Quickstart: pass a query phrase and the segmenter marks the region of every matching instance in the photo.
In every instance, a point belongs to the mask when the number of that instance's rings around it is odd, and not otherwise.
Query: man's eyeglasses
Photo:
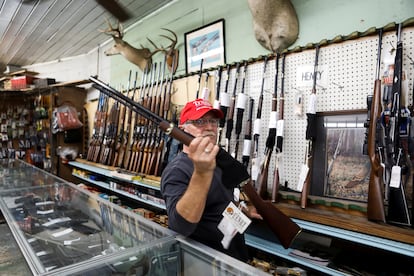
[[[218,126],[219,122],[219,119],[213,118],[209,119],[203,119],[193,120],[189,120],[185,123],[190,124],[192,124],[198,127],[205,126],[208,124],[216,126]]]

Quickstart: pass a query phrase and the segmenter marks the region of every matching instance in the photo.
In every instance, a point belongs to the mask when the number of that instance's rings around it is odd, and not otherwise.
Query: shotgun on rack
[[[277,93],[279,66],[279,58],[280,56],[277,52],[275,60],[275,73],[274,92],[272,98],[272,108],[268,125],[269,130],[268,135],[266,140],[265,157],[260,167],[260,171],[258,176],[256,185],[259,195],[264,199],[268,199],[268,194],[267,190],[268,186],[268,173],[272,154],[276,141],[276,126],[278,118],[277,105]]]
[[[220,104],[219,108],[223,113],[223,118],[220,119],[219,123],[218,144],[221,145],[222,134],[224,126],[226,121],[230,98],[229,97],[228,90],[230,74],[230,66],[228,63],[226,71],[226,76],[225,89],[223,93],[220,93]],[[216,93],[219,93],[219,90],[217,90]]]
[[[393,102],[391,113],[391,117],[393,117],[394,122],[392,125],[394,129],[393,132],[393,164],[391,168],[391,176],[388,187],[389,187],[388,194],[389,197],[388,202],[387,222],[407,226],[411,226],[411,219],[409,213],[405,192],[404,190],[408,177],[406,177],[409,167],[407,164],[407,149],[409,132],[408,111],[405,105],[402,89],[403,73],[403,45],[401,35],[402,23],[398,24],[397,39],[397,45],[395,57],[393,82],[392,86]]]
[[[253,125],[253,154],[251,170],[252,179],[255,185],[257,189],[257,183],[256,183],[259,173],[260,168],[259,148],[259,142],[261,127],[262,108],[263,104],[264,94],[264,89],[268,59],[268,56],[264,56],[263,69],[261,87],[261,91],[259,96],[257,109],[256,118]]]
[[[242,124],[244,112],[248,100],[248,96],[244,93],[245,89],[246,78],[247,68],[247,61],[244,61],[244,67],[242,79],[242,85],[241,90],[237,97],[236,106],[237,110],[236,119],[235,129],[236,137],[236,141],[234,149],[232,155],[235,159],[239,159],[237,157],[239,149],[239,144],[240,136],[242,129]]]
[[[368,190],[367,217],[369,220],[376,221],[385,222],[384,195],[382,179],[383,170],[379,158],[377,149],[378,143],[378,126],[381,114],[381,81],[380,76],[381,56],[382,38],[383,30],[379,28],[379,35],[377,56],[376,75],[372,100],[368,98],[368,108],[370,111],[370,115],[368,131],[368,143],[367,152],[371,163],[371,167]]]
[[[319,45],[316,45],[315,53],[315,57],[313,77],[313,82],[312,91],[309,99],[307,113],[306,112],[307,117],[306,140],[308,141],[306,149],[305,162],[302,166],[302,168],[299,180],[299,186],[301,186],[301,195],[300,202],[301,208],[306,208],[307,202],[307,198],[309,193],[311,182],[311,173],[314,151],[314,147],[313,143],[316,139],[317,134],[316,125],[316,88],[317,72],[319,53]]]
[[[246,123],[244,135],[243,146],[242,163],[247,171],[250,159],[251,151],[252,133],[252,129],[253,121],[252,123],[253,117],[254,101],[253,97],[249,99],[248,118],[246,122]]]
[[[132,124],[132,110],[128,109],[126,130],[124,132],[124,136],[123,143],[122,143],[119,155],[117,166],[123,168],[127,169],[131,155],[131,150],[132,132],[133,127]],[[134,86],[132,95],[131,99],[134,101],[137,87],[137,85],[138,71],[135,72]]]
[[[121,106],[118,125],[119,123],[119,131],[117,137],[117,142],[115,148],[113,162],[112,166],[119,166],[121,167],[124,156],[125,148],[121,146],[125,145],[124,144],[124,141],[128,139],[125,134],[126,130],[124,129],[127,124],[125,123],[127,114],[125,106]],[[130,89],[132,70],[129,71],[129,76],[127,86],[126,94],[129,95]]]
[[[200,98],[199,97],[199,94],[201,86],[201,80],[202,76],[203,64],[204,59],[201,59],[200,64],[200,68],[198,76],[198,81],[196,95],[196,99]]]
[[[286,54],[284,54],[282,59],[281,80],[281,87],[279,99],[279,111],[278,113],[279,117],[277,122],[276,133],[276,156],[272,188],[271,201],[276,203],[278,194],[280,182],[279,170],[279,166],[282,152],[283,143],[284,121],[284,92],[285,70],[285,62]]]
[[[231,97],[230,105],[228,109],[226,124],[225,145],[225,150],[230,153],[230,145],[231,137],[234,125],[234,118],[233,120],[234,115],[236,100],[237,85],[239,72],[240,72],[240,63],[238,62],[236,66],[236,69],[234,79],[234,84],[233,93]]]
[[[249,175],[245,167],[222,148],[217,155],[217,164],[223,171],[223,183],[229,188],[240,186],[244,193],[248,196],[250,200],[271,230],[277,237],[284,248],[288,248],[301,231],[301,229],[296,223],[277,208],[272,203],[263,201],[258,195],[253,186]],[[168,135],[176,139],[184,144],[189,145],[194,138],[193,136],[183,131],[167,120],[154,113],[135,102],[98,79],[94,77],[89,77],[96,88],[122,103],[132,108],[135,112],[139,113],[155,124]]]

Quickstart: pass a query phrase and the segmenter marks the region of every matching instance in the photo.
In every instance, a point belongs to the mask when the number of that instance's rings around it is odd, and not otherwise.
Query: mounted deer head
[[[167,47],[165,48],[161,46],[161,47],[155,46],[157,45],[153,42],[148,38],[147,37],[148,41],[155,47],[156,50],[151,54],[154,54],[158,52],[162,52],[165,54],[166,58],[166,62],[168,70],[174,74],[175,73],[178,66],[179,54],[179,50],[175,48],[175,47],[177,43],[177,35],[172,31],[168,29],[164,28],[161,29],[168,31],[173,35],[173,38],[169,37],[165,35],[159,35],[166,38],[171,41],[171,44]]]
[[[112,36],[115,43],[113,46],[104,52],[105,55],[108,56],[120,54],[126,58],[130,62],[138,66],[142,72],[146,67],[150,68],[152,63],[152,57],[153,53],[149,49],[144,47],[141,44],[141,48],[135,48],[122,39],[123,37],[122,25],[118,22],[117,28],[113,28],[109,20],[106,20],[109,28],[105,30],[100,30],[100,31]]]
[[[248,4],[253,18],[253,27],[256,39],[263,47],[273,52],[281,52],[295,42],[298,36],[299,30],[299,24],[296,12],[290,0],[248,0]]]

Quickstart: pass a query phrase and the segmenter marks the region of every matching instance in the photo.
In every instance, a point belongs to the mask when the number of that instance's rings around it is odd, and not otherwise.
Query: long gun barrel
[[[252,175],[253,181],[257,181],[258,176],[259,172],[259,165],[260,161],[258,149],[259,147],[259,142],[261,126],[262,107],[263,103],[264,93],[264,87],[268,60],[268,56],[265,56],[264,58],[262,78],[261,89],[260,95],[259,96],[257,109],[256,118],[253,125],[253,142],[254,151],[253,149],[252,170]]]
[[[242,79],[242,86],[241,91],[237,97],[236,104],[237,111],[236,118],[236,124],[235,128],[236,136],[236,143],[232,155],[236,160],[237,158],[238,153],[239,149],[239,146],[240,134],[242,130],[242,124],[244,112],[245,109],[247,104],[248,98],[244,92],[245,88],[246,77],[247,71],[247,61],[244,62],[244,67]]]
[[[265,157],[263,162],[261,165],[259,176],[258,176],[256,185],[258,190],[259,195],[264,199],[268,199],[268,194],[267,190],[268,186],[268,174],[270,163],[271,158],[273,150],[276,140],[276,126],[278,118],[277,109],[277,91],[279,67],[279,54],[276,54],[275,63],[275,77],[274,92],[272,96],[272,107],[269,121],[268,126],[268,135],[266,139]]]
[[[236,68],[234,79],[234,84],[233,93],[231,98],[230,105],[228,109],[226,125],[226,133],[225,138],[226,136],[225,144],[225,148],[227,152],[230,152],[230,142],[233,129],[234,125],[234,118],[233,120],[236,101],[236,93],[237,89],[238,77],[240,69],[240,63],[237,63]]]
[[[276,141],[276,159],[273,178],[272,192],[271,197],[272,202],[276,202],[278,194],[280,182],[279,169],[279,165],[282,152],[283,142],[284,120],[284,92],[285,70],[285,64],[286,54],[284,54],[282,59],[281,80],[281,87],[279,101],[279,109],[278,113],[279,117],[277,122]]]
[[[249,107],[248,118],[246,123],[245,132],[243,143],[243,151],[242,162],[243,166],[247,169],[249,164],[251,152],[252,131],[252,127],[253,123],[252,124],[253,117],[254,99],[250,97],[249,103]]]
[[[225,88],[224,92],[220,94],[220,104],[219,108],[223,113],[223,118],[220,119],[219,124],[218,143],[219,144],[221,144],[222,132],[226,121],[228,108],[230,104],[229,101],[230,101],[228,91],[230,72],[230,66],[228,63],[226,71],[226,77]]]
[[[252,203],[268,225],[271,230],[277,237],[284,248],[288,248],[301,231],[301,228],[292,220],[272,204],[261,199],[256,192],[253,186],[248,173],[244,166],[222,148],[217,155],[217,164],[223,171],[223,183],[229,188],[233,188],[239,185],[249,198]],[[157,125],[162,131],[186,145],[190,144],[194,137],[180,129],[170,122],[140,105],[101,81],[93,77],[89,77],[91,81],[98,86],[98,89],[116,99],[123,104],[128,106]]]

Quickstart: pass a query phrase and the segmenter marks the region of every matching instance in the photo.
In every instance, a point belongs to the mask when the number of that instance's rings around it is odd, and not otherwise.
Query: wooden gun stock
[[[248,181],[242,188],[243,190],[249,198],[249,199],[254,206],[272,231],[278,238],[280,242],[284,248],[289,248],[292,243],[301,231],[301,228],[287,216],[268,201],[262,200],[253,187],[251,181]]]

